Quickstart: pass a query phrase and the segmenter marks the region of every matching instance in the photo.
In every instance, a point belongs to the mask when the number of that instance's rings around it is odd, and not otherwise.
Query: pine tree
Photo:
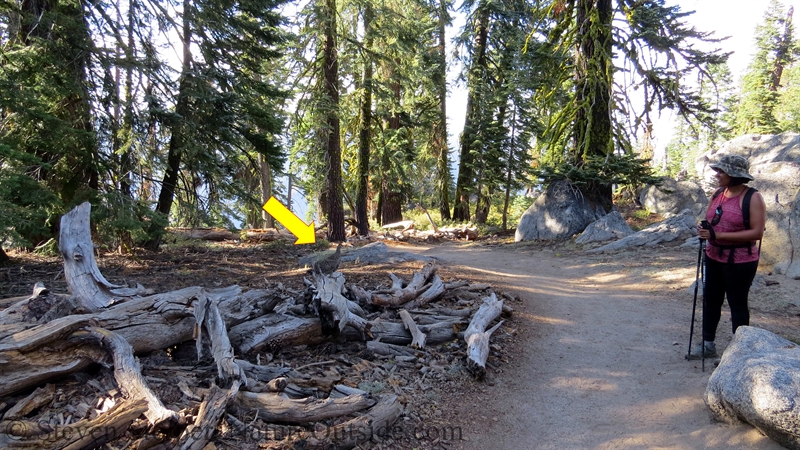
[[[778,108],[780,94],[779,89],[783,71],[794,59],[794,49],[797,45],[793,36],[792,18],[793,12],[792,7],[786,12],[784,6],[776,0],[772,0],[761,25],[757,26],[755,38],[756,52],[742,80],[741,99],[736,115],[736,134],[756,133],[761,134],[772,134],[780,131],[779,124],[774,111]]]

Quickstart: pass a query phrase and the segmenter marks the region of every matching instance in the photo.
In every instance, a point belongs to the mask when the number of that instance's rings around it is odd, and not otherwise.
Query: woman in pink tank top
[[[757,191],[751,195],[749,207],[749,227],[745,226],[742,209],[743,199],[750,188],[746,184],[754,179],[749,173],[749,162],[742,156],[728,154],[709,166],[716,171],[717,183],[721,189],[710,201],[705,219],[711,224],[708,228],[698,227],[699,237],[707,242],[704,264],[705,282],[703,289],[703,343],[691,350],[690,357],[716,357],[715,337],[723,303],[726,297],[730,308],[733,333],[740,326],[749,324],[748,294],[758,266],[759,248],[755,243],[762,238],[766,219],[766,206],[762,197]]]

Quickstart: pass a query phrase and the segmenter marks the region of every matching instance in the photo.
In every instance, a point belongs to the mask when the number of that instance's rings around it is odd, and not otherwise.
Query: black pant
[[[726,294],[731,313],[732,329],[734,333],[739,326],[749,325],[749,319],[748,298],[749,290],[756,273],[758,261],[737,264],[723,263],[705,257],[705,282],[703,290],[703,340],[708,341],[714,341],[718,324],[721,316],[721,310]]]

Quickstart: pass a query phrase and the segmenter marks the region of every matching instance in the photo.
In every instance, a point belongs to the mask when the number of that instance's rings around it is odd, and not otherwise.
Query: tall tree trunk
[[[386,173],[390,173],[389,167],[393,164],[398,164],[399,162],[390,160],[388,156],[384,156],[383,162],[384,166],[384,178],[382,184],[383,196],[382,194],[381,210],[382,224],[398,222],[402,220],[402,203],[403,197],[402,193],[398,191],[395,184],[388,181]],[[393,136],[398,136],[403,127],[401,119],[400,112],[396,109],[389,118],[388,125],[388,129],[394,132]],[[392,81],[390,87],[394,95],[395,105],[399,106],[401,103],[401,84],[397,81]]]
[[[260,177],[261,205],[263,205],[268,201],[272,194],[272,175],[271,168],[268,162],[264,158],[260,152],[258,158]],[[261,207],[262,228],[274,228],[275,226],[274,218]]]
[[[373,36],[371,24],[374,16],[374,11],[370,2],[366,2],[363,17],[364,31],[365,35],[364,70],[362,80],[363,97],[361,103],[361,120],[359,133],[358,180],[354,213],[358,234],[362,236],[367,236],[369,232],[368,203],[369,160],[370,156],[372,114],[373,66],[371,53],[373,45]]]
[[[578,108],[574,129],[574,134],[577,163],[582,164],[590,157],[606,157],[613,152],[611,110],[611,96],[613,69],[611,65],[612,51],[612,0],[578,0],[577,12],[578,34],[578,50],[575,55],[576,67],[576,100]],[[608,211],[612,206],[612,188],[610,183],[599,181],[589,183],[585,195],[591,200],[598,202]],[[592,13],[596,8],[597,14]]]
[[[780,82],[785,65],[790,61],[786,61],[789,56],[790,46],[793,39],[792,32],[792,28],[793,6],[790,6],[788,10],[783,33],[780,39],[780,42],[775,55],[775,66],[773,70],[769,90],[773,92],[776,92],[780,86]]]
[[[482,1],[479,7],[478,21],[476,25],[475,50],[473,57],[473,66],[470,70],[465,122],[460,141],[460,157],[455,196],[455,204],[452,218],[457,221],[470,221],[470,215],[469,204],[470,196],[475,190],[475,179],[473,165],[474,160],[472,144],[476,136],[475,126],[479,119],[478,115],[483,113],[478,107],[476,96],[485,88],[478,85],[485,83],[486,57],[489,15],[487,6]]]
[[[338,62],[336,50],[337,31],[336,26],[336,0],[324,0],[323,8],[324,14],[323,22],[325,38],[323,52],[323,66],[324,90],[329,103],[326,122],[328,127],[325,131],[326,138],[324,143],[327,174],[328,236],[329,241],[334,242],[345,241],[344,212],[342,203],[343,189],[341,162],[338,73]]]
[[[439,116],[434,131],[434,151],[438,153],[437,164],[437,181],[439,209],[442,220],[450,220],[450,191],[451,177],[449,163],[449,150],[447,130],[447,108],[446,104],[447,90],[446,38],[446,25],[450,22],[446,0],[440,0],[438,15],[438,44],[437,48],[438,64],[436,75],[436,86],[438,99],[440,106]]]
[[[176,115],[180,118],[179,122],[172,126],[167,158],[167,164],[156,207],[156,211],[162,214],[168,221],[172,205],[174,201],[175,191],[180,171],[182,157],[187,141],[184,123],[191,113],[189,106],[189,96],[188,89],[192,58],[190,46],[192,34],[191,27],[191,6],[189,0],[184,0],[183,31],[182,41],[183,51],[182,72],[176,105]],[[157,251],[159,247],[164,230],[154,222],[149,229],[150,239],[144,246],[153,251]]]
[[[504,203],[502,217],[502,230],[507,230],[507,224],[508,212],[512,187],[515,157],[516,133],[516,117],[517,109],[514,105],[512,113],[509,148],[507,158]]]

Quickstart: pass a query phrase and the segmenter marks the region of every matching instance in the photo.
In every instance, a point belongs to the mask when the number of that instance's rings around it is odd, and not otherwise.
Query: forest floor
[[[686,361],[693,295],[690,287],[696,278],[697,250],[674,247],[648,248],[612,254],[588,254],[570,241],[557,243],[526,242],[514,243],[511,237],[496,236],[472,242],[392,243],[390,250],[408,251],[438,258],[440,275],[446,282],[458,279],[490,284],[494,289],[514,295],[514,314],[493,336],[487,379],[476,382],[450,358],[450,369],[428,378],[424,392],[411,392],[407,400],[406,418],[415,424],[414,431],[377,444],[372,448],[528,449],[679,448],[760,449],[781,448],[747,425],[731,426],[713,423],[703,402],[704,387],[714,368],[714,360],[707,361],[703,372],[699,361]],[[312,251],[307,246],[198,243],[170,248],[161,252],[130,255],[100,255],[98,265],[109,281],[122,284],[138,282],[158,293],[194,285],[217,287],[238,284],[245,289],[268,288],[280,284],[301,291],[306,270],[298,266],[298,259]],[[800,343],[800,282],[762,270],[751,298],[751,323]],[[34,282],[41,281],[54,292],[66,292],[60,258],[11,252],[13,263],[0,269],[0,309],[7,306],[2,299],[30,294]],[[407,279],[422,263],[404,263],[397,265],[342,265],[341,270],[349,282],[372,286],[389,286],[389,270]],[[297,359],[299,365],[325,357],[324,351],[307,348],[275,355],[283,360]],[[729,315],[725,311],[718,333],[718,349],[723,350],[731,338]],[[694,340],[699,337],[699,306]]]

